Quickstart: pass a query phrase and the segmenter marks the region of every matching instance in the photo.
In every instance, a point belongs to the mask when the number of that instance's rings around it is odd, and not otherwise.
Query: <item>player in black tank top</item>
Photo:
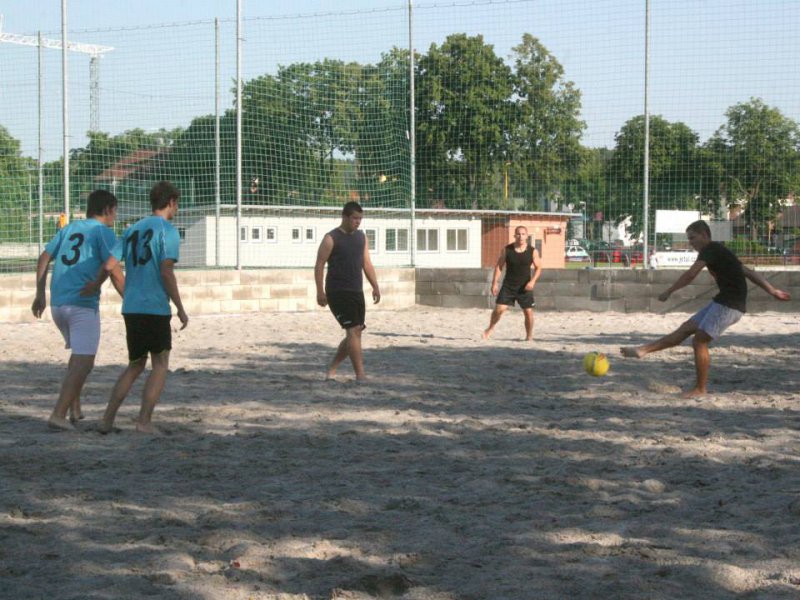
[[[327,369],[327,379],[333,378],[340,363],[346,358],[350,358],[358,381],[366,379],[364,368],[361,342],[362,332],[365,327],[365,305],[363,291],[362,270],[372,287],[372,296],[375,303],[380,302],[380,293],[375,270],[370,259],[366,236],[358,230],[363,216],[363,208],[357,202],[348,202],[343,208],[341,226],[325,235],[319,248],[314,272],[317,295],[317,303],[321,306],[328,306],[341,326],[345,331],[345,335]],[[328,268],[327,277],[323,278],[326,264]]]
[[[532,340],[534,320],[533,309],[535,304],[533,289],[541,273],[541,265],[537,251],[528,244],[528,235],[526,227],[520,226],[515,229],[515,242],[504,247],[493,272],[492,289],[492,295],[496,296],[496,306],[492,313],[489,326],[483,333],[484,339],[488,339],[505,311],[516,302],[523,311],[525,320],[526,340]],[[498,294],[498,281],[504,266],[507,271]]]

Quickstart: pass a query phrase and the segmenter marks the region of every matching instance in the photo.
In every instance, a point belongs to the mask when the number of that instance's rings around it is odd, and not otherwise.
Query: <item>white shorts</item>
[[[744,313],[735,309],[720,304],[712,301],[689,319],[697,324],[697,328],[708,334],[712,339],[716,339],[728,328],[740,320]]]
[[[100,320],[99,311],[92,308],[65,305],[51,308],[51,312],[54,322],[65,339],[65,349],[71,349],[73,354],[80,355],[96,355],[99,346],[100,336]]]

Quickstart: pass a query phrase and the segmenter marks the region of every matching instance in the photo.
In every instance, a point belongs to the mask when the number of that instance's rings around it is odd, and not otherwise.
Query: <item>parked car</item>
[[[581,239],[583,240],[578,240],[578,244],[590,253],[595,251],[604,250],[610,248],[610,244],[608,242],[601,240],[595,240]]]
[[[613,263],[617,264],[621,263],[627,266],[634,264],[641,264],[643,261],[643,247],[639,245],[629,247],[617,246],[600,250],[593,253],[596,262],[600,262]]]
[[[590,257],[587,251],[583,247],[577,246],[568,246],[565,251],[565,259],[569,262],[590,262]]]

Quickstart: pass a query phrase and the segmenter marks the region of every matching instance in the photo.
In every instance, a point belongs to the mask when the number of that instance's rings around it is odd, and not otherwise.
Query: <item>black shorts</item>
[[[513,306],[516,301],[522,309],[529,309],[535,307],[535,301],[532,289],[528,291],[524,290],[524,285],[515,291],[513,288],[502,287],[497,297],[496,304]]]
[[[365,301],[363,292],[359,291],[350,291],[339,290],[327,292],[328,305],[332,313],[343,329],[349,329],[355,327],[365,328]]]
[[[126,327],[126,336],[129,359],[133,363],[145,357],[149,354],[157,354],[171,350],[171,329],[170,325],[171,315],[135,314],[123,314]]]

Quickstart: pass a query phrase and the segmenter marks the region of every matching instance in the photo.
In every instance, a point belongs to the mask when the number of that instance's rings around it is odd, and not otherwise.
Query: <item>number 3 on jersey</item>
[[[68,249],[72,252],[72,256],[68,259],[66,255],[61,255],[61,260],[64,265],[69,266],[75,265],[80,259],[81,254],[80,252],[80,248],[84,241],[84,235],[80,233],[74,233],[67,239],[74,244]]]
[[[131,250],[132,262],[131,266],[144,265],[152,259],[152,252],[150,245],[153,235],[153,229],[146,229],[141,240],[141,247],[139,244],[139,231],[135,231],[131,234],[129,242],[131,246]]]

